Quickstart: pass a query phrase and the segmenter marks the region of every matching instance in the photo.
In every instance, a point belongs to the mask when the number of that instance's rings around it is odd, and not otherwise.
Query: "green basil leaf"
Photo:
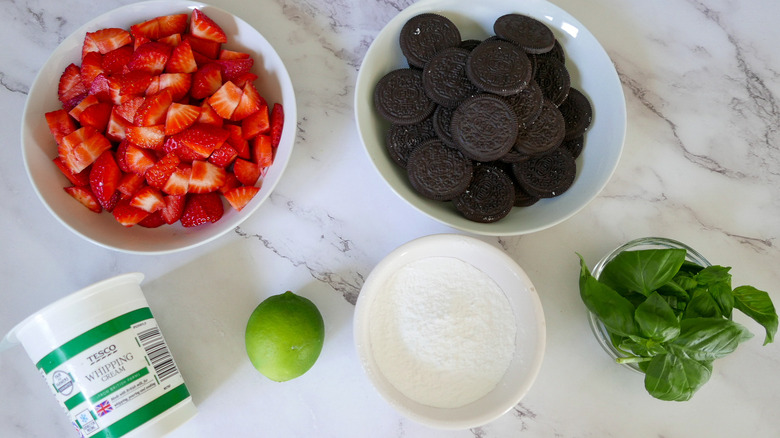
[[[625,298],[608,286],[602,283],[590,274],[583,258],[579,255],[581,267],[579,285],[581,298],[588,309],[596,315],[604,324],[608,330],[616,334],[625,336],[638,334],[638,329],[634,320],[634,313],[635,307]]]
[[[711,361],[726,356],[735,350],[739,344],[753,336],[745,327],[735,322],[721,318],[693,318],[680,320],[680,334],[676,339],[672,340],[668,346],[692,359],[700,361]]]
[[[680,332],[680,324],[673,310],[664,298],[656,292],[652,292],[645,301],[636,308],[635,313],[635,320],[642,335],[655,341],[664,342],[672,339],[678,336]]]
[[[722,314],[721,309],[711,293],[707,289],[699,287],[693,291],[690,302],[688,303],[684,313],[684,318],[696,318],[700,317],[705,318],[722,318]]]
[[[763,326],[766,332],[763,346],[774,341],[773,340],[778,328],[778,316],[768,293],[757,289],[751,286],[739,286],[733,290],[734,303],[734,307],[741,311]]]
[[[704,268],[700,265],[688,260],[685,260],[681,266],[680,268],[680,272],[685,272],[694,275],[703,269]]]
[[[674,278],[685,259],[686,251],[682,249],[652,249],[650,250],[624,251],[606,264],[600,276],[601,281],[622,294],[630,292],[637,292],[647,296]]]
[[[666,353],[667,349],[660,343],[653,340],[636,336],[632,336],[627,338],[623,338],[623,342],[621,343],[619,349],[630,352],[637,356],[644,357],[652,357],[657,355]]]
[[[732,313],[735,302],[734,294],[733,296],[730,280],[713,284],[709,287],[709,291],[713,298],[720,308],[722,315],[729,319],[732,319]]]
[[[684,301],[689,301],[690,297],[686,289],[682,287],[677,281],[673,279],[672,281],[668,282],[659,288],[657,292],[663,296],[674,297]]]
[[[654,356],[649,362],[645,371],[645,387],[649,394],[658,399],[670,401],[685,401],[690,399],[696,391],[710,379],[712,372],[711,362],[702,362],[689,358],[671,353]]]
[[[673,282],[679,286],[682,289],[688,292],[694,289],[699,285],[692,275],[688,273],[681,273],[674,277]]]
[[[712,266],[708,266],[697,273],[694,278],[699,285],[710,285],[715,283],[727,281],[730,282],[731,278],[731,274],[728,273],[732,268],[714,265]]]

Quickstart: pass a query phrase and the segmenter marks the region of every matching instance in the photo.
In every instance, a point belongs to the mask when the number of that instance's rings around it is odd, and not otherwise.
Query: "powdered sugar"
[[[443,408],[463,406],[480,398],[492,390],[505,374],[514,354],[517,325],[509,301],[499,286],[487,275],[472,265],[452,257],[428,257],[407,264],[392,275],[372,306],[370,314],[370,340],[375,359],[381,372],[395,388],[408,397],[422,404]]]

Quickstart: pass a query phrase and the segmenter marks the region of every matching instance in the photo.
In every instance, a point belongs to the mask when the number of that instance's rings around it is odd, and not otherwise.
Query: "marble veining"
[[[741,319],[756,336],[731,356],[716,362],[711,381],[688,403],[664,403],[645,394],[641,377],[612,363],[593,338],[577,290],[578,252],[592,266],[604,253],[633,238],[656,235],[682,240],[703,253],[711,262],[732,267],[733,284],[754,284],[780,303],[780,189],[780,107],[779,3],[766,0],[660,0],[651,2],[551,0],[583,23],[596,36],[614,63],[626,98],[628,121],[626,141],[619,167],[601,194],[574,217],[552,228],[526,236],[481,237],[506,252],[524,268],[540,294],[547,323],[547,350],[539,378],[521,402],[495,421],[466,431],[432,430],[400,415],[374,391],[362,370],[353,345],[351,318],[362,286],[375,264],[400,244],[433,233],[458,233],[414,210],[391,191],[370,164],[357,136],[352,105],[359,66],[377,32],[413,0],[215,0],[207,2],[237,15],[257,28],[281,54],[295,86],[299,114],[295,150],[283,179],[258,212],[231,233],[207,245],[178,254],[150,257],[113,253],[78,238],[53,219],[38,200],[26,177],[19,143],[22,110],[35,75],[59,43],[88,20],[134,0],[85,1],[4,0],[0,25],[0,176],[0,295],[0,335],[36,309],[91,283],[124,272],[139,271],[147,275],[143,287],[198,406],[200,414],[171,437],[256,436],[303,437],[639,437],[777,437],[780,419],[774,412],[780,390],[778,345],[761,346],[762,328]],[[242,338],[246,317],[263,298],[287,290],[296,291],[317,303],[326,321],[326,343],[319,361],[303,378],[276,385],[259,375],[246,360]],[[0,437],[25,438],[76,436],[21,348],[0,354]]]

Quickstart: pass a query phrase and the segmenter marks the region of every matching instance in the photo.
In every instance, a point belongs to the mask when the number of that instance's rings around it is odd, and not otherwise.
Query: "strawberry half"
[[[128,141],[138,146],[148,149],[161,149],[165,141],[164,126],[162,125],[157,125],[153,126],[132,126],[127,128],[126,133],[126,137]]]
[[[104,102],[99,102],[86,108],[85,108],[78,118],[79,122],[82,126],[90,126],[96,129],[98,132],[105,133],[111,114],[113,107],[112,103]]]
[[[217,193],[213,192],[202,194],[193,194],[188,197],[185,204],[180,221],[184,227],[192,227],[215,222],[219,220],[224,213],[224,209],[220,195]]]
[[[59,80],[58,89],[58,97],[65,110],[69,111],[77,105],[87,94],[87,89],[82,80],[79,67],[74,64],[70,64],[64,70]]]
[[[161,209],[165,206],[162,193],[156,188],[149,186],[145,186],[138,191],[133,197],[129,205],[135,207],[150,213],[152,213]]]
[[[116,220],[122,225],[126,227],[130,227],[138,223],[149,215],[149,213],[136,207],[130,205],[129,201],[124,201],[117,204],[112,213]]]
[[[198,68],[197,64],[194,57],[191,45],[186,39],[174,48],[169,59],[165,67],[165,72],[176,73],[194,73]]]
[[[193,125],[200,115],[201,111],[200,107],[196,106],[177,103],[173,102],[170,106],[166,115],[165,124],[165,135],[168,136],[178,133]]]
[[[169,89],[163,89],[159,93],[146,97],[142,105],[139,106],[133,118],[133,123],[137,126],[147,126],[162,125],[165,123],[168,110],[173,101],[172,94]]]
[[[169,177],[162,189],[164,192],[170,195],[186,195],[189,190],[189,181],[192,171],[191,166],[182,163]]]
[[[193,9],[192,14],[190,33],[194,36],[207,40],[219,43],[227,43],[227,37],[223,29],[219,26],[209,17],[204,13],[197,9]]]
[[[96,51],[101,54],[105,54],[118,48],[133,43],[131,34],[126,30],[119,28],[107,28],[92,32],[86,33],[84,42],[82,48],[82,59],[88,52]]]
[[[189,187],[188,189],[190,193],[208,193],[218,190],[224,184],[226,177],[226,170],[206,161],[196,160],[192,162],[192,169],[189,181]]]
[[[223,193],[226,199],[235,210],[240,211],[250,202],[259,191],[260,187],[248,186],[241,186]]]
[[[192,88],[190,92],[191,96],[195,99],[203,99],[208,97],[215,93],[222,85],[222,74],[220,66],[214,63],[210,63],[203,66],[193,74],[192,81]]]
[[[64,189],[67,193],[89,209],[90,210],[96,213],[101,213],[102,208],[97,199],[90,189],[85,186],[73,186],[69,187],[64,187]]]
[[[116,162],[112,151],[107,150],[98,157],[93,164],[89,175],[90,187],[96,198],[102,207],[109,211],[113,209],[118,199],[117,192],[117,187],[122,177],[122,173]]]
[[[58,144],[62,142],[62,138],[75,131],[77,127],[75,122],[64,109],[54,111],[45,113],[45,118],[51,133]]]
[[[209,104],[222,119],[230,119],[241,99],[242,94],[242,90],[230,81],[226,81],[208,100]]]
[[[151,41],[140,46],[135,50],[128,64],[128,68],[132,71],[141,71],[149,73],[153,75],[158,75],[163,72],[172,50],[170,46],[161,42]]]
[[[172,224],[180,220],[183,212],[186,200],[186,196],[170,195],[164,197],[165,206],[160,211],[163,220],[168,224]]]
[[[237,158],[233,165],[233,172],[241,184],[249,186],[252,186],[256,184],[262,173],[263,168],[256,163],[245,159]]]
[[[231,120],[240,121],[252,114],[260,110],[264,106],[268,107],[266,103],[252,83],[248,82],[243,88],[241,97],[237,106],[231,116]]]

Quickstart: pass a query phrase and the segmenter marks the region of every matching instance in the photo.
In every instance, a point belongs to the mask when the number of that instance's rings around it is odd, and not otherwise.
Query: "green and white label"
[[[122,436],[189,397],[187,389],[156,322],[148,307],[128,312],[85,332],[46,355],[36,364],[58,400],[70,417],[74,426],[83,437],[113,438]]]

